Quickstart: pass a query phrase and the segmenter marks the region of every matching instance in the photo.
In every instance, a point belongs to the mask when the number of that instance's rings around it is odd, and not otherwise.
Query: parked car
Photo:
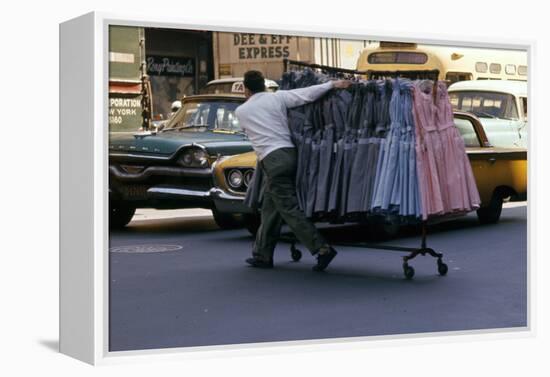
[[[455,123],[464,139],[467,153],[474,173],[481,200],[481,208],[476,211],[480,224],[498,223],[501,214],[503,202],[507,200],[516,200],[525,199],[527,195],[527,150],[523,148],[506,148],[493,146],[488,139],[481,121],[474,115],[466,112],[454,111]],[[213,171],[216,196],[215,195],[216,207],[225,213],[241,213],[245,215],[246,226],[251,233],[255,233],[259,224],[259,216],[243,204],[245,195],[256,165],[256,156],[254,152],[249,152],[244,154],[229,157],[218,160]],[[397,231],[395,227],[390,227],[387,232]]]
[[[207,83],[205,87],[200,90],[200,94],[244,94],[244,90],[243,77],[237,77],[233,78],[228,78],[213,80]],[[274,80],[265,79],[265,86],[268,91],[275,91],[280,87]]]
[[[472,81],[463,81],[452,84],[448,89],[453,110],[464,111],[474,114],[480,119],[489,140],[494,147],[515,147],[526,148],[528,143],[527,90],[527,82],[523,81],[501,80],[474,80]]]
[[[213,187],[212,168],[215,161],[221,156],[233,155],[251,151],[252,147],[240,127],[234,111],[245,99],[243,95],[218,94],[188,96],[182,100],[182,106],[161,131],[138,132],[131,134],[111,134],[109,142],[109,179],[110,223],[111,227],[123,227],[129,223],[137,208],[175,209],[180,208],[204,208],[211,209],[218,225],[222,227],[231,227],[235,225],[233,216],[216,211],[210,191]]]

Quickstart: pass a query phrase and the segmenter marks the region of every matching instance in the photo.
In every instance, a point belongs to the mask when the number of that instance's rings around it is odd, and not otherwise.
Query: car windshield
[[[225,130],[229,131],[242,132],[235,114],[235,110],[242,103],[235,101],[211,100],[207,101],[193,101],[185,102],[181,108],[167,126],[164,131],[186,129],[198,131],[215,130]]]
[[[453,110],[459,110],[469,112],[479,117],[486,118],[495,118],[515,120],[519,120],[518,112],[514,96],[510,94],[502,93],[478,91],[454,91],[449,93],[450,98]]]

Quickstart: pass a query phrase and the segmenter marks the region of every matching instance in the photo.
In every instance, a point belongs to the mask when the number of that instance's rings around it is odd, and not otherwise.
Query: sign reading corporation
[[[233,34],[233,45],[237,50],[237,55],[239,60],[277,59],[287,58],[290,54],[290,45],[293,40],[292,36],[271,35],[257,34]]]
[[[148,55],[146,59],[147,67],[147,75],[158,76],[194,76],[195,68],[194,59],[190,58],[168,57],[162,56]]]

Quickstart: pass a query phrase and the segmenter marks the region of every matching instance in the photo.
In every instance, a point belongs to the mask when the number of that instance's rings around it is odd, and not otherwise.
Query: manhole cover
[[[153,253],[170,252],[180,250],[184,247],[177,245],[152,245],[138,245],[122,246],[110,248],[110,252],[119,253]]]

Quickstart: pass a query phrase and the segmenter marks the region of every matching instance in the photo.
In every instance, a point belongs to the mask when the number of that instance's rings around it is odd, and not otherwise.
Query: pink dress
[[[452,110],[447,91],[446,86],[443,82],[438,81],[435,104],[433,98],[433,81],[416,81],[414,88],[413,114],[415,122],[417,161],[417,170],[421,200],[422,219],[426,220],[431,217],[468,212],[478,208],[480,201],[476,184],[466,152],[463,140],[458,130],[454,125]]]
[[[415,144],[417,160],[417,172],[421,203],[422,220],[427,220],[428,216],[433,215],[442,215],[444,212],[443,199],[440,184],[440,174],[436,160],[437,151],[441,149],[438,145],[437,129],[435,121],[435,107],[433,104],[431,91],[429,82],[416,82],[413,91],[413,113],[415,124],[415,128],[416,140]]]
[[[479,208],[480,203],[480,199],[475,180],[465,148],[464,141],[454,123],[453,113],[446,86],[444,82],[438,82],[438,87],[436,95],[436,122],[441,139],[441,143],[445,150],[444,158],[445,164],[445,177],[446,190],[449,194],[449,202],[445,213],[468,212]]]

